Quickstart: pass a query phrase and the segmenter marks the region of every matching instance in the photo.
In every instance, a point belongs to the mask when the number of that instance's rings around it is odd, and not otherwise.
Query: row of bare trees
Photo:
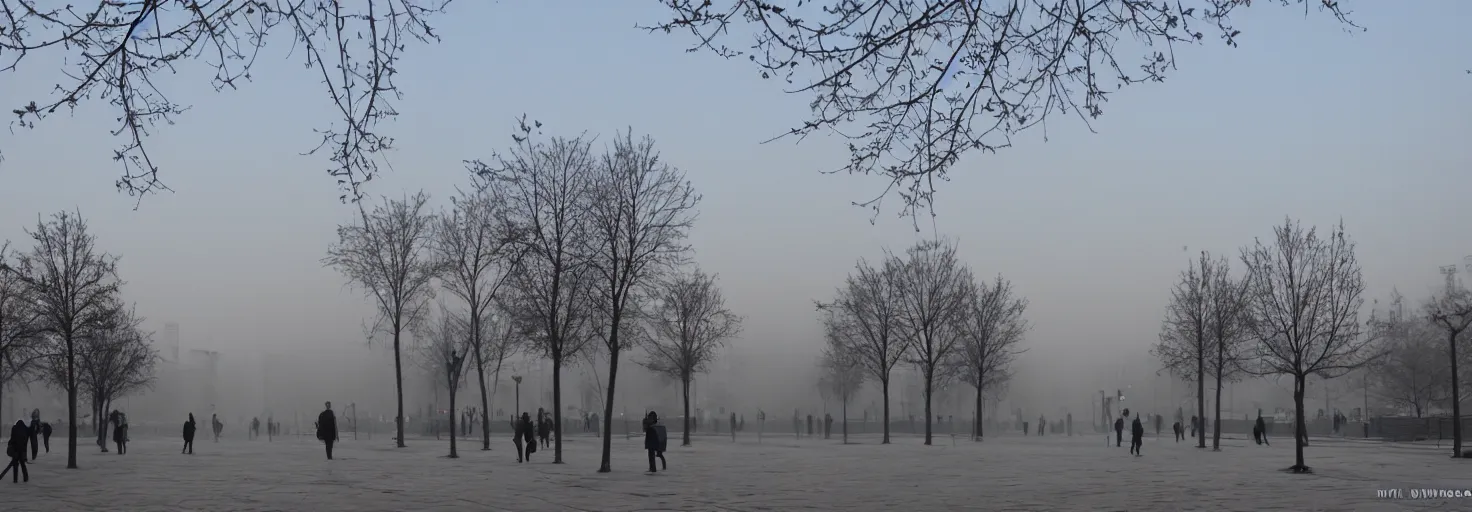
[[[38,218],[35,229],[25,231],[34,243],[30,251],[13,251],[8,242],[0,245],[0,390],[17,383],[42,383],[67,392],[68,468],[76,468],[77,426],[77,404],[82,398],[90,402],[93,421],[97,428],[114,400],[152,386],[158,356],[151,344],[151,333],[142,328],[143,318],[122,300],[117,257],[98,250],[85,220],[76,212],[60,212],[47,219]]]
[[[883,443],[889,443],[889,384],[894,369],[901,363],[912,365],[924,379],[926,444],[932,444],[931,403],[934,393],[950,379],[961,379],[977,390],[976,439],[981,439],[981,403],[985,394],[1001,392],[1010,378],[1010,365],[1021,352],[1020,344],[1029,326],[1024,317],[1028,302],[1014,292],[1010,281],[998,275],[992,282],[978,282],[970,268],[960,260],[955,244],[945,239],[919,242],[901,256],[886,251],[878,265],[861,259],[830,302],[817,303],[823,319],[826,342],[823,360],[824,382],[845,404],[869,377],[878,382],[884,405]]]
[[[1384,341],[1384,355],[1368,367],[1366,385],[1373,389],[1377,397],[1394,407],[1405,409],[1419,418],[1434,408],[1449,412],[1453,419],[1452,433],[1454,456],[1462,456],[1461,405],[1472,393],[1472,385],[1459,374],[1472,360],[1472,291],[1452,280],[1444,290],[1429,297],[1410,315],[1405,314],[1404,297],[1397,292],[1393,294],[1388,314],[1373,325]]]
[[[1365,285],[1353,243],[1340,223],[1325,233],[1287,218],[1268,241],[1259,240],[1241,250],[1240,259],[1246,272],[1233,276],[1228,259],[1203,252],[1199,260],[1183,273],[1172,294],[1159,340],[1153,351],[1168,372],[1197,383],[1197,418],[1205,418],[1205,381],[1215,379],[1214,448],[1219,449],[1222,383],[1246,375],[1290,377],[1294,383],[1295,423],[1295,463],[1290,470],[1307,473],[1303,449],[1307,442],[1304,392],[1308,375],[1331,379],[1373,364],[1387,364],[1385,339],[1406,337],[1407,328],[1395,315],[1389,323],[1372,314],[1369,322],[1361,322]],[[1204,427],[1197,446],[1206,447]]]
[[[700,198],[682,172],[662,161],[650,138],[634,139],[631,131],[620,134],[601,155],[594,153],[592,136],[541,138],[540,124],[522,119],[512,149],[487,161],[468,162],[472,186],[455,197],[452,209],[432,214],[425,194],[389,201],[339,229],[339,239],[323,262],[338,268],[374,300],[380,317],[368,331],[392,337],[399,397],[399,446],[403,446],[402,354],[404,333],[417,332],[431,365],[450,388],[453,427],[454,392],[469,360],[477,369],[482,404],[483,448],[489,448],[489,399],[485,373],[495,373],[513,350],[550,360],[553,369],[553,422],[561,430],[562,369],[599,352],[609,361],[602,430],[611,430],[618,366],[623,352],[642,346],[647,367],[679,379],[685,387],[687,411],[689,382],[711,362],[723,342],[739,333],[740,319],[726,308],[715,279],[691,265],[686,239]],[[448,292],[462,307],[429,308],[438,288]],[[610,437],[604,435],[600,471],[610,471]],[[561,463],[561,435],[554,441],[554,462]]]

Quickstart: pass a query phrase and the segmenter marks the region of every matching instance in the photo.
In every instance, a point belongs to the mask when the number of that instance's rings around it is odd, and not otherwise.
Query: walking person
[[[658,425],[658,416],[654,411],[650,411],[643,420],[643,428],[645,435],[645,447],[648,454],[649,467],[648,472],[652,473],[656,472],[655,459],[659,459],[664,469],[667,470],[667,462],[663,454],[667,445],[667,438],[662,425]]]
[[[27,444],[31,436],[30,431],[23,420],[18,420],[12,428],[6,449],[6,454],[9,459],[9,463],[4,470],[0,472],[0,478],[14,469],[13,483],[18,483],[23,480],[28,483],[29,477],[25,455]]]
[[[1184,428],[1180,421],[1176,421],[1173,425],[1173,429],[1175,437],[1177,443],[1184,439],[1185,435]]]
[[[1124,420],[1122,415],[1121,417],[1116,419],[1114,425],[1114,429],[1116,433],[1116,447],[1122,446],[1122,435],[1124,427]]]
[[[519,452],[519,462],[525,461],[530,462],[530,455],[537,450],[536,430],[529,413],[523,412],[516,429],[518,438],[525,441],[525,452]],[[522,444],[518,440],[518,448],[521,449]]]
[[[211,424],[214,438],[214,442],[218,443],[221,434],[223,429],[223,425],[218,418],[217,415],[212,413],[212,419]]]
[[[329,461],[333,459],[332,452],[334,443],[339,440],[335,415],[331,408],[331,402],[325,402],[325,410],[319,414],[317,422],[317,438],[325,443],[326,456]]]
[[[38,439],[40,435],[40,428],[41,422],[39,409],[33,409],[29,426],[29,442],[31,454],[30,461],[35,461],[38,455],[39,449],[39,444]]]
[[[49,439],[54,431],[50,422],[41,422],[41,430],[42,440],[45,448],[45,452],[49,454]]]
[[[1145,429],[1139,415],[1136,415],[1131,428],[1132,435],[1131,448],[1131,453],[1137,456],[1141,456],[1141,450],[1143,443],[1143,437]]]
[[[1266,433],[1266,424],[1260,412],[1254,424],[1254,431],[1258,444],[1266,444],[1270,446]]]
[[[193,413],[189,413],[187,421],[184,423],[182,433],[184,444],[180,454],[192,454],[192,449],[196,431],[196,422],[192,414]]]

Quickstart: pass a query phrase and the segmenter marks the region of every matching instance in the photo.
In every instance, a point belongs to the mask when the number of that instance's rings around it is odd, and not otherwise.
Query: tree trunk
[[[77,446],[76,410],[77,406],[77,387],[75,373],[75,365],[74,342],[70,333],[64,335],[66,346],[66,354],[67,364],[66,383],[68,407],[68,446],[67,469],[78,469],[76,458]]]
[[[404,396],[400,342],[400,326],[398,322],[395,322],[393,336],[393,346],[395,369],[396,391],[397,408],[396,425],[397,435],[396,442],[396,446],[400,448],[406,447],[405,441]]]
[[[614,409],[614,397],[619,359],[619,351],[615,342],[610,349],[608,384],[606,388],[607,396],[604,405],[604,414],[602,418],[602,447],[600,465],[598,472],[603,473],[611,472],[611,443],[612,439],[611,428]],[[611,336],[616,336],[616,329]]]
[[[553,417],[552,434],[554,438],[554,464],[562,464],[562,446],[561,431],[562,427],[561,388],[561,381],[560,377],[562,366],[562,361],[560,357],[553,361],[553,407],[554,405]]]
[[[1306,425],[1304,399],[1306,375],[1294,375],[1295,382],[1294,397],[1296,418],[1295,419],[1295,464],[1290,469],[1296,472],[1307,472],[1309,468],[1305,465],[1304,456],[1304,450],[1306,435]]]
[[[1206,448],[1204,391],[1206,390],[1204,386],[1205,376],[1205,357],[1204,348],[1201,343],[1205,335],[1198,330],[1197,337],[1197,360],[1198,366],[1196,375],[1196,379],[1198,386],[1198,412],[1196,425],[1197,429],[1198,444],[1198,448]]]
[[[681,382],[682,380],[683,406],[683,446],[690,446],[691,442],[691,437],[690,432],[691,428],[690,405],[690,383],[691,379],[688,371],[682,371]]]
[[[983,438],[982,417],[983,397],[983,388],[981,384],[983,381],[982,372],[978,371],[977,388],[975,404],[975,408],[976,412],[974,416],[974,441],[981,441]]]
[[[1461,331],[1452,331],[1449,337],[1449,345],[1451,370],[1452,412],[1453,446],[1454,453],[1453,457],[1462,457],[1462,438],[1460,404],[1461,398],[1459,376],[1458,378],[1457,339]]]
[[[459,433],[456,429],[455,417],[457,412],[456,405],[456,387],[453,376],[447,378],[448,384],[449,406],[447,413],[449,423],[448,424],[450,432],[450,449],[449,458],[458,458],[457,447],[457,438]]]
[[[881,381],[883,400],[883,416],[882,420],[883,430],[883,435],[882,444],[890,444],[890,425],[889,421],[890,415],[890,406],[889,379],[887,374]]]
[[[472,347],[476,353],[475,360],[478,378],[478,383],[481,399],[482,439],[483,443],[482,451],[490,451],[490,423],[489,419],[490,399],[487,390],[484,358],[482,349],[484,340],[480,339],[481,328],[479,314],[472,316],[471,322],[472,326]]]
[[[934,372],[933,369],[927,369],[925,377],[925,409],[925,445],[932,445],[932,403],[932,399]]]
[[[843,433],[843,444],[848,444],[847,413],[847,406],[849,401],[848,397],[844,397],[842,407],[843,421],[842,425]]]
[[[1222,407],[1221,403],[1222,389],[1222,368],[1218,367],[1217,371],[1218,375],[1216,379],[1215,400],[1213,423],[1213,438],[1212,447],[1213,451],[1220,451],[1221,423],[1221,413]]]

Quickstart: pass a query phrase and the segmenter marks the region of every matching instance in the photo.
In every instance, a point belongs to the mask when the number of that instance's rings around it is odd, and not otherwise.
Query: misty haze
[[[0,96],[13,113],[0,160],[0,406],[8,467],[0,478],[0,510],[1472,510],[1468,402],[1472,390],[1472,84],[1468,1],[1312,0],[897,1],[507,2],[420,0],[0,2]]]

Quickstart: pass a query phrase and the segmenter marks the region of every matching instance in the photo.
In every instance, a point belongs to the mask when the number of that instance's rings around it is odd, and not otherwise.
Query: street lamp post
[[[516,406],[513,417],[513,422],[517,418],[519,418],[521,413],[519,403],[519,396],[520,398],[519,389],[523,379],[521,375],[513,375],[512,378],[515,384],[515,392],[516,400],[515,402]]]

